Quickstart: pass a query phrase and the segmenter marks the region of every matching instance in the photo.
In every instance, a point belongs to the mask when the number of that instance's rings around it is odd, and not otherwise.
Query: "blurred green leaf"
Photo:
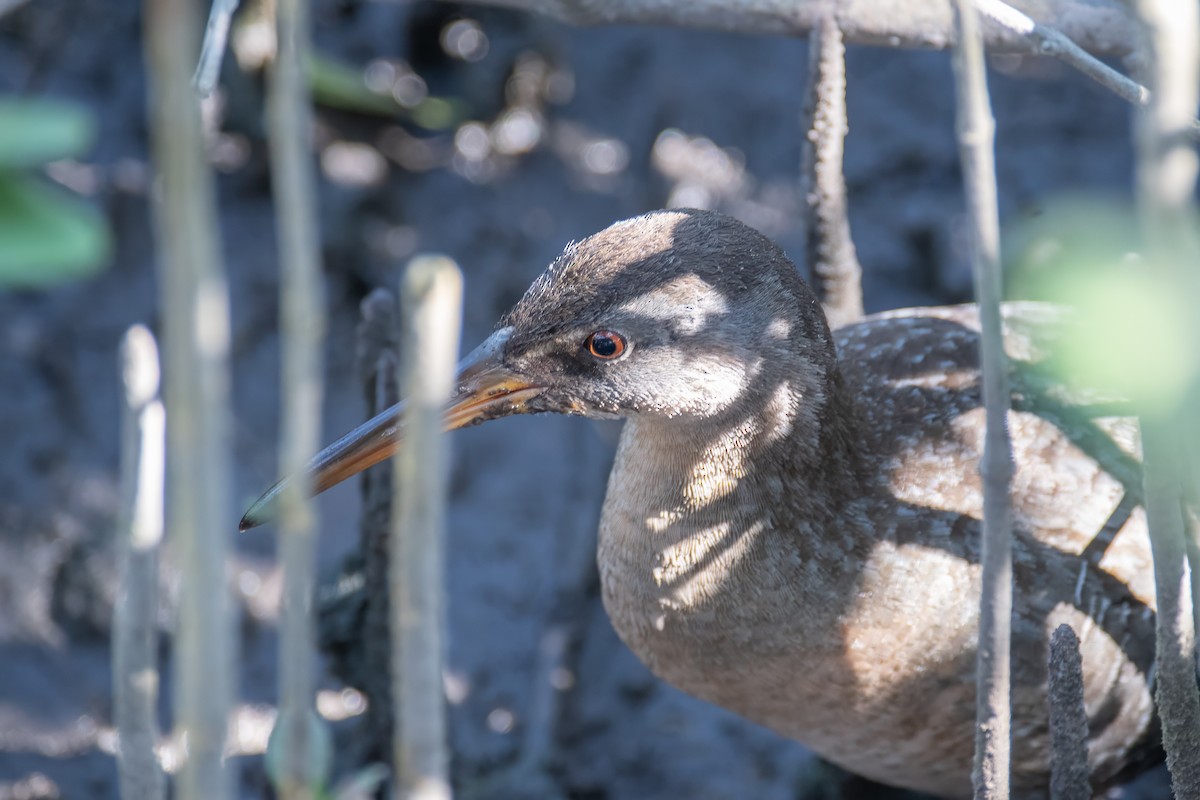
[[[50,161],[79,155],[89,147],[94,135],[94,126],[91,116],[80,106],[58,101],[44,100],[0,99],[0,167],[9,168],[35,167]]]
[[[429,96],[411,108],[400,105],[391,94],[376,92],[367,86],[363,70],[314,53],[309,61],[309,81],[314,103],[351,112],[393,118],[404,118],[428,130],[445,130],[453,127],[465,117],[463,104],[457,100]]]
[[[388,767],[379,763],[373,763],[346,777],[337,785],[329,796],[335,800],[372,800],[390,776],[390,771]]]
[[[311,92],[316,103],[330,107],[361,113],[386,116],[394,116],[404,113],[404,108],[389,94],[375,92],[366,85],[363,71],[313,52],[309,64],[309,76]]]
[[[94,208],[79,198],[51,186],[36,178],[0,171],[0,286],[35,287],[95,273],[108,261],[111,245],[108,229],[102,215]]]
[[[1200,316],[1194,312],[1200,301],[1200,280],[1195,269],[1179,270],[1174,265],[1149,262],[1141,253],[1132,208],[1093,200],[1075,200],[1062,202],[1012,236],[1010,252],[1016,253],[1011,282],[1014,295],[1059,303],[1077,312],[1063,332],[1051,365],[1064,383],[1109,392],[1132,401],[1144,413],[1176,407],[1200,378]],[[1183,253],[1172,256],[1186,264],[1194,264],[1196,256]]]
[[[1080,282],[1073,291],[1075,301],[1082,311],[1081,325],[1063,340],[1061,358],[1075,380],[1114,391],[1130,398],[1144,410],[1173,407],[1181,400],[1197,373],[1198,366],[1194,344],[1200,333],[1193,321],[1187,295],[1145,273],[1099,270],[1092,279]]]
[[[412,117],[414,122],[424,128],[431,131],[448,129],[454,127],[464,116],[461,104],[453,101],[435,97],[428,97],[412,109]]]
[[[314,796],[322,796],[331,768],[333,753],[332,736],[327,723],[312,709],[303,710],[303,723],[306,727],[308,751],[303,753],[291,752],[295,746],[290,735],[292,729],[287,715],[294,712],[281,711],[269,737],[265,761],[266,772],[275,788],[279,791],[289,779],[295,777],[286,774],[288,758],[305,773],[301,777],[305,786],[311,790]]]

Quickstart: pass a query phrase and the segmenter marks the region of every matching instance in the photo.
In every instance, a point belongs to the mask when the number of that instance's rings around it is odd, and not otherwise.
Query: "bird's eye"
[[[600,330],[589,335],[586,340],[585,346],[590,354],[597,358],[605,360],[613,360],[620,357],[625,351],[627,346],[625,338],[621,334],[608,330]]]

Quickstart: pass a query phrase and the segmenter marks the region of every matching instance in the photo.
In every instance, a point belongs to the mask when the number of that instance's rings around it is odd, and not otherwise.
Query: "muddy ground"
[[[408,62],[436,95],[453,98],[475,128],[428,133],[404,123],[323,109],[320,113],[322,227],[329,320],[325,437],[328,441],[363,418],[364,400],[353,353],[360,302],[373,287],[395,285],[399,265],[416,252],[442,252],[458,260],[466,274],[464,347],[473,346],[564,244],[626,216],[670,204],[708,205],[738,215],[799,253],[797,184],[806,46],[802,41],[654,28],[573,29],[537,17],[445,5],[322,0],[316,3],[314,26],[320,52],[360,66],[378,58]],[[117,495],[117,342],[129,324],[158,322],[147,194],[147,142],[138,3],[85,0],[37,0],[0,20],[0,92],[73,98],[93,109],[100,127],[96,146],[83,165],[68,170],[108,213],[118,244],[113,264],[94,279],[48,291],[0,293],[0,797],[116,797],[107,642],[114,585],[109,545]],[[537,712],[547,697],[538,646],[565,588],[588,583],[591,545],[617,428],[559,417],[508,420],[455,434],[449,527],[449,660],[455,776],[464,788],[480,787],[518,762],[529,741],[546,732]],[[795,798],[806,795],[813,762],[802,748],[660,684],[619,644],[593,591],[566,623],[580,644],[559,684],[550,784],[573,798]],[[845,153],[853,231],[864,267],[867,310],[961,301],[970,295],[948,55],[851,47],[849,54],[849,137]],[[261,81],[228,63],[214,144],[224,251],[233,293],[234,498],[229,523],[275,476],[278,386],[277,269],[261,113]],[[1002,218],[1009,228],[1038,215],[1063,194],[1129,196],[1131,179],[1130,114],[1124,103],[1055,63],[1007,58],[992,64]],[[245,755],[236,757],[242,797],[264,796],[260,748],[274,701],[276,574],[270,530],[240,537],[233,582],[241,600],[239,692]],[[321,560],[328,575],[357,541],[360,492],[351,484],[322,497]],[[478,22],[466,40],[451,46],[476,61],[452,57],[438,42],[447,25],[463,17]],[[334,724],[340,752],[353,754],[362,744],[361,715]],[[339,699],[340,682],[325,668],[322,681],[337,715],[361,710]],[[522,777],[512,797],[544,796]],[[397,78],[380,66],[375,79]]]

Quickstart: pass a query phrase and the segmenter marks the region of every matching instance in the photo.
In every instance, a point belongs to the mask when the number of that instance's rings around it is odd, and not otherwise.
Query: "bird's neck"
[[[843,645],[837,638],[840,589],[855,560],[869,550],[869,529],[854,520],[854,503],[861,494],[849,418],[837,407],[811,416],[839,428],[823,431],[798,428],[792,404],[766,403],[757,411],[719,426],[681,425],[646,418],[629,420],[623,433],[602,514],[598,557],[605,605],[619,635],[657,675],[683,689],[771,725],[772,712],[731,691],[741,681],[794,680],[797,670],[821,677],[821,665]],[[806,642],[800,650],[785,643]]]
[[[611,476],[601,525],[600,562],[607,579],[623,585],[609,587],[645,609],[655,605],[684,611],[739,601],[729,581],[763,581],[762,570],[776,570],[779,564],[811,570],[823,561],[842,564],[851,550],[866,550],[869,532],[851,521],[853,502],[863,494],[851,406],[841,394],[841,379],[822,382],[822,391],[793,391],[785,386],[740,413],[721,420],[670,420],[634,417],[626,425]],[[820,567],[831,576],[838,570]]]
[[[742,413],[714,421],[684,421],[634,417],[627,422],[614,467],[606,504],[613,513],[640,515],[637,521],[649,541],[666,544],[691,538],[696,531],[733,523],[762,521],[786,509],[788,520],[816,530],[836,525],[853,501],[864,494],[861,444],[857,436],[853,405],[842,393],[840,379],[829,384],[828,395],[818,398],[790,395],[785,389]]]

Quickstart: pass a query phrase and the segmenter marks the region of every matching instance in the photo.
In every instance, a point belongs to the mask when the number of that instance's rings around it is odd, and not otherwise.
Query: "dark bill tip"
[[[273,486],[248,509],[240,520],[238,527],[239,532],[243,533],[253,528],[258,527],[271,520],[273,516],[272,507],[282,484],[282,481]]]

